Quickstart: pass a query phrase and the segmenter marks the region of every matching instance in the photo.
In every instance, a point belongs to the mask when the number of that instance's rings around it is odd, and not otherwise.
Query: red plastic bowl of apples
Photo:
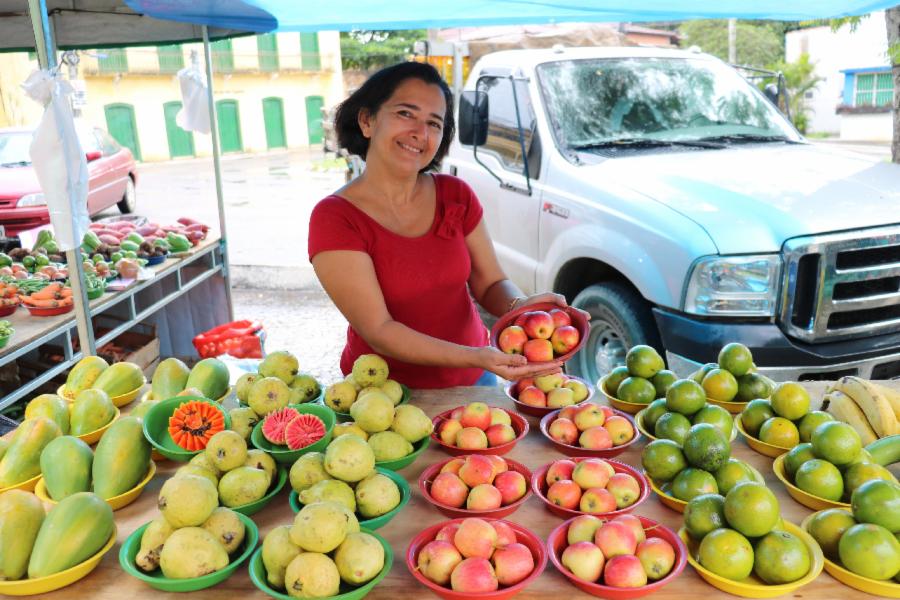
[[[552,531],[548,538],[547,549],[553,565],[579,589],[594,596],[615,600],[627,600],[640,597],[658,590],[675,579],[685,569],[687,553],[684,543],[671,530],[648,518],[634,515],[624,515],[604,523],[585,515],[568,520]]]
[[[495,455],[470,454],[465,456],[454,457],[428,467],[421,473],[418,483],[423,496],[442,513],[450,518],[483,517],[501,518],[512,514],[531,494],[531,471],[520,463]]]
[[[552,303],[538,303],[521,307],[505,314],[497,320],[491,330],[490,337],[490,344],[504,352],[524,355],[529,363],[547,363],[551,365],[561,366],[584,345],[590,329],[589,322],[583,313],[571,307],[564,308]]]
[[[515,596],[529,585],[544,571],[548,558],[547,551],[541,539],[530,531],[514,523],[498,519],[466,518],[442,522],[419,533],[410,543],[406,556],[407,567],[415,579],[445,600],[467,600],[473,598],[488,600],[501,600]]]
[[[563,408],[547,414],[540,420],[540,431],[559,451],[569,456],[589,456],[611,458],[619,455],[641,437],[631,416],[618,410],[588,402]]]
[[[526,420],[518,414],[499,407],[491,407],[481,402],[474,402],[443,412],[433,418],[434,429],[431,438],[447,452],[454,456],[470,454],[484,454],[503,455],[510,451],[518,441],[526,436],[529,430],[529,426]]]
[[[541,467],[533,473],[531,481],[532,492],[544,503],[549,511],[560,517],[567,518],[584,514],[612,517],[632,511],[650,496],[651,487],[645,476],[629,465],[618,461],[592,457],[574,457],[556,460]]]
[[[585,380],[577,377],[558,373],[534,378],[528,378],[507,384],[504,389],[506,394],[514,404],[518,412],[534,416],[542,417],[550,412],[563,408],[568,405],[575,405],[585,402],[589,402],[594,396],[594,387]]]

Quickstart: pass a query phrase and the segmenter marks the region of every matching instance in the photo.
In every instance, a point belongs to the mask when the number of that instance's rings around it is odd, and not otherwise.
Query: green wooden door
[[[318,34],[314,32],[300,34],[301,52],[301,65],[303,70],[321,70],[321,65],[319,47]]]
[[[128,104],[108,104],[104,108],[108,132],[120,144],[130,149],[136,160],[141,160],[141,156],[137,130],[133,107]]]
[[[320,96],[309,96],[305,98],[307,121],[309,144],[315,144],[322,143],[323,137],[322,115],[321,110],[324,104],[324,99]]]
[[[277,43],[277,39],[274,33],[262,34],[257,36],[258,60],[260,70],[265,71],[278,71],[279,67],[279,60]]]
[[[284,120],[283,102],[281,98],[272,97],[263,99],[263,112],[267,145],[269,149],[287,147],[286,140]]]
[[[182,156],[194,156],[195,153],[192,133],[184,130],[176,122],[176,116],[182,106],[182,102],[174,101],[163,104],[167,138],[168,142],[170,157],[174,158]]]
[[[238,152],[242,151],[242,145],[238,107],[236,100],[221,100],[216,102],[217,120],[221,149],[222,153],[231,152]]]

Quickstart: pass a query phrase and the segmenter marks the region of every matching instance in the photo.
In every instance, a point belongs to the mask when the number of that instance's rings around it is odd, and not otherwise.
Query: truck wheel
[[[125,192],[122,199],[116,204],[122,214],[132,214],[136,208],[136,192],[134,182],[129,175],[127,179]]]
[[[584,346],[567,364],[567,372],[591,382],[597,381],[617,366],[625,364],[625,355],[630,347],[640,344],[648,344],[659,349],[661,345],[658,332],[648,303],[638,294],[627,286],[617,282],[606,282],[590,286],[579,293],[571,305],[591,313],[591,327],[589,336]]]

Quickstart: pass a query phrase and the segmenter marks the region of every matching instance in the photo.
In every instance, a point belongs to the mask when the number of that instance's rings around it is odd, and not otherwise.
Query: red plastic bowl
[[[20,304],[11,305],[0,307],[0,317],[6,317],[11,315],[15,313],[19,305]]]
[[[407,567],[413,577],[440,597],[446,600],[466,600],[473,598],[488,600],[503,600],[514,596],[523,590],[542,573],[546,566],[548,558],[548,553],[541,539],[527,529],[515,523],[503,520],[516,534],[517,542],[527,546],[531,552],[534,559],[535,567],[531,574],[524,580],[512,586],[501,588],[494,592],[474,593],[460,593],[434,583],[426,578],[418,571],[417,562],[419,552],[426,544],[434,540],[441,529],[449,524],[460,523],[463,519],[454,520],[441,522],[422,531],[411,541],[406,554],[406,561]],[[497,521],[501,519],[486,518],[488,522]]]
[[[545,415],[540,422],[540,431],[559,451],[568,456],[583,456],[605,458],[612,458],[624,452],[628,447],[636,442],[641,436],[640,432],[637,428],[633,416],[618,410],[612,409],[614,413],[627,419],[630,423],[635,433],[633,438],[624,444],[605,449],[589,449],[565,444],[556,440],[549,435],[549,428],[551,424],[558,416],[561,409],[557,409],[552,412]]]
[[[448,453],[453,456],[459,456],[471,454],[492,455],[502,455],[507,453],[515,446],[517,442],[525,437],[529,430],[528,422],[521,416],[508,410],[502,408],[510,417],[512,427],[516,433],[516,438],[509,442],[494,447],[490,447],[483,449],[465,449],[446,444],[441,440],[438,434],[439,425],[444,421],[449,419],[453,409],[441,413],[433,418],[434,430],[431,436],[432,440],[443,448]],[[500,408],[492,406],[491,408]]]
[[[70,304],[66,306],[53,308],[35,307],[23,303],[23,304],[32,316],[44,317],[64,314],[74,310],[74,304]]]
[[[522,498],[510,504],[496,509],[486,510],[472,510],[454,507],[441,503],[432,497],[430,493],[431,485],[434,479],[439,473],[441,468],[456,457],[452,457],[430,466],[423,471],[418,480],[419,487],[425,499],[445,515],[451,518],[479,517],[502,518],[511,514],[517,510],[521,504],[525,502],[532,493],[530,482],[532,477],[531,471],[522,464],[509,459],[505,459],[510,470],[522,474],[526,480],[526,491]]]
[[[580,337],[578,344],[569,352],[563,355],[557,356],[552,360],[534,364],[554,365],[560,367],[584,346],[591,328],[587,318],[579,311],[571,307],[563,308],[553,303],[538,303],[520,307],[513,310],[500,317],[491,328],[490,337],[490,344],[494,347],[499,348],[498,338],[501,332],[507,327],[513,324],[516,319],[523,313],[535,311],[549,311],[555,309],[563,310],[569,315],[572,325],[579,331]]]
[[[519,382],[513,382],[507,384],[504,388],[506,395],[514,404],[518,412],[533,416],[541,417],[558,409],[547,407],[542,407],[525,404],[521,402],[513,395],[512,390]],[[574,379],[580,381],[585,384],[588,390],[588,396],[578,404],[591,401],[595,393],[595,387],[584,379],[568,375],[569,379]]]
[[[633,504],[627,507],[606,513],[593,514],[566,508],[553,504],[547,497],[548,486],[546,480],[546,475],[552,463],[545,464],[533,473],[531,481],[531,488],[534,493],[546,506],[549,511],[560,517],[567,518],[588,514],[600,517],[614,517],[621,514],[629,513],[649,497],[651,488],[645,475],[629,465],[618,461],[606,459],[617,473],[627,473],[637,480],[641,491],[639,496]],[[569,458],[576,463],[593,457],[583,456]]]

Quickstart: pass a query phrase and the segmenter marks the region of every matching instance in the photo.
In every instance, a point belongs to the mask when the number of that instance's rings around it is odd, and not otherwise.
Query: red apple
[[[616,510],[616,499],[610,492],[603,488],[589,488],[582,494],[579,504],[579,511],[590,514],[601,514],[610,512]]]
[[[561,563],[577,578],[590,582],[596,582],[602,573],[605,560],[602,551],[593,543],[586,541],[580,541],[566,547],[561,556]]]
[[[481,558],[466,558],[456,566],[451,574],[451,587],[454,591],[462,593],[480,593],[498,590],[498,582],[493,567],[487,559]]]
[[[419,572],[429,580],[439,585],[445,586],[449,584],[453,569],[463,560],[457,549],[451,542],[435,540],[425,545],[419,553],[417,561]]]
[[[604,568],[604,583],[609,586],[623,588],[636,588],[641,587],[647,584],[647,576],[640,561],[636,556],[630,555],[618,555],[608,560]]]
[[[634,504],[637,500],[641,492],[639,483],[635,478],[626,473],[617,473],[610,478],[605,488],[615,496],[618,508],[623,508]]]
[[[485,433],[490,447],[495,447],[515,440],[516,436],[516,432],[510,425],[502,424],[495,425],[491,425]]]
[[[562,480],[554,483],[550,486],[547,492],[547,497],[549,501],[558,506],[572,510],[575,510],[578,506],[581,498],[582,490],[577,484],[570,480]]]
[[[524,328],[525,323],[533,311],[526,311],[519,315],[514,321],[514,325]]]
[[[609,521],[601,526],[595,533],[594,542],[603,552],[604,556],[608,559],[618,555],[634,554],[637,544],[634,534],[628,525],[618,522]]]
[[[484,449],[488,447],[488,441],[484,431],[475,427],[467,427],[460,430],[457,434],[455,442],[456,446],[462,449]]]
[[[526,388],[534,385],[534,378],[528,378],[520,379],[513,388],[515,397],[518,397],[522,390]]]
[[[572,390],[575,403],[580,403],[588,397],[589,393],[587,385],[581,381],[576,379],[569,379],[563,386]]]
[[[548,469],[546,476],[546,481],[549,486],[558,481],[565,480],[570,480],[573,472],[576,465],[574,461],[567,459],[561,459],[552,463]]]
[[[553,353],[552,346],[549,340],[541,339],[532,339],[525,343],[523,354],[529,362],[548,362],[553,360]]]
[[[509,470],[509,466],[504,458],[500,456],[490,454],[492,455],[484,455],[491,461],[493,469],[494,477],[500,474]]]
[[[567,312],[561,309],[552,309],[549,313],[553,320],[555,329],[564,326],[571,326],[571,318]]]
[[[511,419],[509,414],[504,410],[500,408],[493,407],[490,409],[491,417],[490,425],[502,424],[511,425]]]
[[[572,351],[578,344],[580,340],[580,335],[577,329],[569,324],[558,328],[552,334],[550,339],[553,350],[556,355],[563,355]]]
[[[593,515],[585,514],[587,515],[580,515],[572,520],[567,531],[567,541],[569,545],[582,541],[593,542],[594,537],[597,530],[605,522]]]
[[[635,554],[640,561],[647,576],[651,580],[659,580],[669,574],[674,566],[675,558],[675,552],[672,546],[667,542],[661,538],[649,538],[638,544]]]
[[[460,420],[461,425],[465,428],[470,427],[476,427],[482,430],[486,430],[490,426],[491,418],[490,407],[486,404],[482,402],[472,402],[464,407]]]
[[[547,396],[547,406],[551,408],[561,408],[575,404],[574,393],[571,389],[564,387],[552,389]]]
[[[534,386],[531,386],[524,389],[519,395],[518,400],[524,404],[532,406],[545,407],[547,406],[546,394]]]
[[[625,418],[621,416],[612,416],[605,421],[604,426],[610,434],[614,446],[621,445],[631,440],[634,436],[635,431],[630,422]]]
[[[457,475],[448,472],[439,474],[432,483],[430,490],[431,495],[437,502],[457,508],[462,507],[466,502],[469,493],[469,489],[466,485]]]
[[[525,495],[527,488],[527,483],[525,478],[521,473],[514,471],[506,471],[496,476],[493,484],[499,491],[501,495],[503,505],[508,505],[518,500]]]
[[[564,418],[569,420],[574,423],[574,418],[581,406],[573,405],[562,408],[559,413],[558,418]]]
[[[612,521],[624,523],[630,527],[635,536],[636,541],[640,544],[641,542],[645,541],[646,537],[641,521],[637,516],[628,514],[616,516]]]
[[[534,558],[528,547],[520,543],[513,543],[504,547],[498,548],[495,552],[492,559],[500,585],[509,586],[516,584],[528,577],[534,569]]]
[[[514,530],[506,523],[500,520],[491,521],[492,528],[493,527],[497,534],[497,541],[495,545],[496,548],[500,548],[516,542],[517,538]]]
[[[605,488],[610,478],[610,476],[606,461],[598,458],[591,458],[577,462],[573,471],[571,479],[584,489],[593,488]]]
[[[465,408],[463,405],[452,410],[450,414],[450,418],[458,421],[461,419],[463,412]]]
[[[544,311],[532,311],[526,319],[523,328],[528,337],[532,339],[550,339],[554,329],[553,318],[550,314]]]
[[[606,417],[604,413],[598,405],[591,403],[585,403],[580,406],[577,411],[574,418],[574,422],[580,431],[584,431],[592,427],[601,426],[605,423]]]
[[[437,540],[450,542],[451,544],[454,543],[454,539],[456,532],[459,528],[459,524],[455,523],[451,523],[446,525],[440,529],[435,538]]]
[[[611,407],[604,405],[600,407],[604,414],[606,418],[607,419],[613,416],[615,416],[615,412],[614,411]]]
[[[568,419],[562,418],[557,418],[549,425],[548,432],[553,439],[567,445],[574,445],[579,437],[579,432],[573,422]]]
[[[472,487],[485,483],[491,483],[494,476],[494,469],[492,461],[485,456],[472,454],[465,457],[462,465],[459,470],[459,477],[467,486]]]
[[[452,541],[464,558],[478,557],[488,559],[492,554],[495,548],[497,540],[497,532],[487,521],[477,518],[468,518],[461,521]]]
[[[523,328],[515,325],[504,328],[498,337],[498,343],[500,350],[508,354],[522,354],[525,342],[529,339]]]
[[[476,485],[469,493],[466,503],[467,510],[493,510],[501,507],[502,503],[502,496],[499,490],[494,486],[487,483]]]
[[[450,460],[441,467],[439,473],[449,473],[458,474],[461,467],[465,462],[465,459],[461,457],[457,457]]]
[[[442,423],[439,430],[439,436],[442,442],[446,444],[453,445],[455,442],[456,437],[458,433],[462,428],[461,423],[455,419],[449,419]]]
[[[591,449],[607,449],[613,446],[610,434],[603,426],[596,426],[588,429],[582,432],[579,438],[579,445],[584,448]]]

